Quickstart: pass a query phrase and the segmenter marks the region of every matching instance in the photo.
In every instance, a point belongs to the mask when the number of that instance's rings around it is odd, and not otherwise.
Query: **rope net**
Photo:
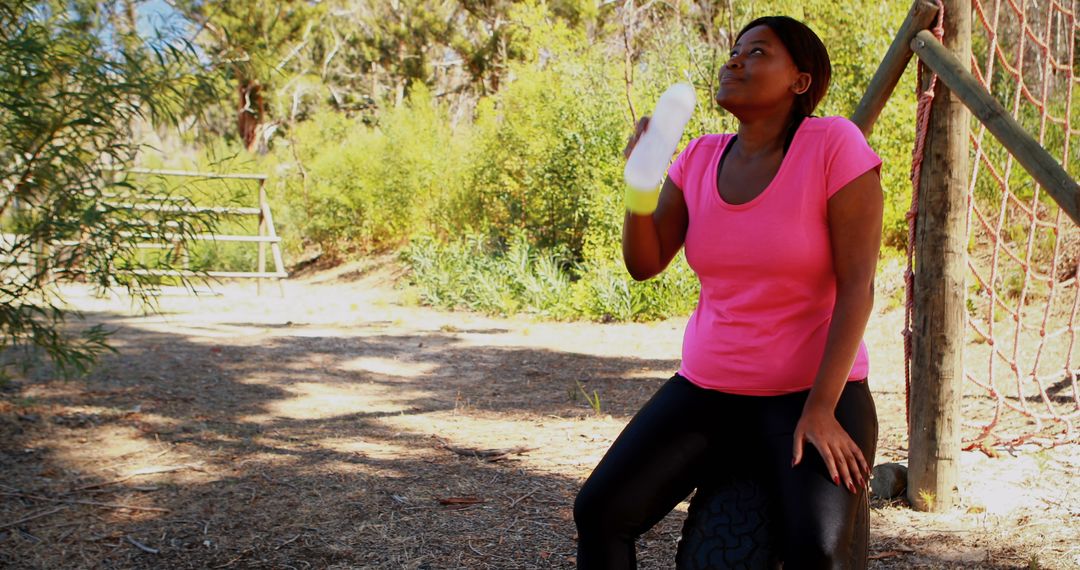
[[[1048,446],[1078,441],[1080,350],[1078,336],[1080,230],[976,118],[971,120],[971,173],[968,194],[968,267],[966,303],[968,319],[964,364],[965,376],[962,410],[964,448],[1035,443]],[[1080,141],[1080,72],[1077,61],[1080,0],[973,0],[971,73],[1036,140],[1076,179]],[[932,94],[932,89],[921,94],[917,141],[923,139]],[[909,222],[914,220],[921,144],[917,142],[912,172],[915,188]],[[911,247],[915,237],[909,233],[909,313],[905,333],[906,346],[910,348]]]

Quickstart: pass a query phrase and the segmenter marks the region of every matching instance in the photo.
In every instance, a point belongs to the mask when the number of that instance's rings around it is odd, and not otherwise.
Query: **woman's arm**
[[[681,190],[668,177],[662,187],[656,211],[648,215],[638,215],[627,211],[625,215],[622,243],[624,261],[629,272],[635,280],[646,280],[658,274],[664,270],[684,244],[688,220],[687,207]]]
[[[809,441],[818,449],[836,483],[843,483],[854,493],[853,485],[864,486],[871,470],[860,449],[835,419],[835,409],[848,377],[873,308],[876,265],[879,254],[882,222],[883,196],[877,169],[867,172],[846,185],[828,200],[828,219],[836,281],[836,300],[822,361],[795,433],[793,465],[801,461],[803,441]]]
[[[627,211],[625,215],[622,241],[623,257],[628,271],[635,280],[646,280],[658,274],[664,270],[684,243],[688,222],[688,213],[682,190],[669,178],[665,178],[660,194],[656,210],[649,215],[638,215]],[[641,135],[647,127],[649,118],[644,116],[639,122],[624,151],[624,156],[628,157]]]

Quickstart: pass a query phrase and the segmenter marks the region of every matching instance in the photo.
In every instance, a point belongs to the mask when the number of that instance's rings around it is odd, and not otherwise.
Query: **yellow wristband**
[[[660,191],[659,187],[652,191],[641,191],[633,188],[627,185],[625,189],[625,204],[627,209],[631,212],[638,215],[647,215],[653,213],[656,209]]]

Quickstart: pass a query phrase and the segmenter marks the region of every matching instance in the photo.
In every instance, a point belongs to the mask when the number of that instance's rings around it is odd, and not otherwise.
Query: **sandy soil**
[[[407,306],[394,284],[399,274],[392,262],[382,260],[337,268],[286,282],[283,297],[271,286],[258,297],[251,283],[218,285],[215,294],[165,294],[159,315],[142,315],[123,298],[98,298],[74,286],[69,296],[89,321],[114,327],[116,348],[88,378],[56,381],[44,371],[6,384],[0,397],[0,567],[31,568],[572,568],[576,543],[571,511],[573,494],[631,415],[676,368],[683,320],[646,324],[549,323],[526,318],[500,319]],[[914,512],[902,501],[872,504],[872,568],[1080,568],[1080,452],[1074,444],[1047,449],[1027,448],[962,453],[961,505],[943,515]],[[875,362],[872,384],[882,425],[877,463],[907,460],[900,311],[877,311],[867,336]],[[685,502],[638,543],[642,568],[670,568],[686,506]],[[599,413],[585,396],[599,395]]]

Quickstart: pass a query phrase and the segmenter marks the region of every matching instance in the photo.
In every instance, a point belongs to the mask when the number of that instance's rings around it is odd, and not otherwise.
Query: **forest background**
[[[194,38],[211,60],[245,59],[227,69],[220,91],[231,95],[213,112],[220,118],[163,145],[189,152],[143,153],[141,166],[269,173],[270,198],[292,263],[319,255],[323,263],[386,249],[400,250],[422,302],[500,314],[524,311],[557,318],[643,320],[688,313],[696,301],[696,280],[682,258],[658,279],[637,284],[623,270],[619,245],[622,217],[622,148],[636,118],[649,113],[660,93],[673,82],[688,81],[697,87],[699,105],[680,145],[701,134],[733,130],[735,121],[712,102],[718,75],[737,29],[755,16],[786,13],[807,22],[824,38],[834,60],[834,82],[818,114],[850,115],[907,10],[905,3],[872,1],[740,2],[454,1],[383,1],[174,3],[188,21],[208,23],[219,30]],[[915,101],[913,77],[885,112],[870,141],[886,161],[883,184],[888,196],[885,243],[897,251],[905,245]],[[253,248],[238,246],[228,253],[206,250],[205,265],[253,268]]]
[[[663,89],[675,82],[691,82],[698,92],[698,105],[680,145],[705,133],[732,131],[736,122],[713,103],[718,74],[736,31],[757,15],[786,14],[805,21],[822,37],[832,56],[833,81],[818,114],[850,116],[910,6],[907,2],[863,0],[704,0],[700,1],[508,0],[137,0],[14,2],[2,9],[5,48],[3,105],[4,183],[9,190],[45,193],[60,234],[102,235],[97,224],[118,237],[96,255],[72,255],[64,269],[90,280],[118,279],[111,271],[124,256],[141,264],[176,262],[130,248],[132,232],[97,200],[72,198],[75,187],[91,198],[104,185],[137,196],[168,194],[199,205],[256,204],[252,184],[204,180],[180,183],[173,179],[104,173],[136,167],[269,175],[266,188],[289,267],[326,266],[375,253],[396,252],[409,268],[410,295],[418,302],[495,314],[532,313],[548,318],[608,321],[654,320],[689,313],[697,299],[697,282],[681,255],[661,277],[635,283],[622,268],[619,242],[622,217],[622,149],[636,119],[649,112]],[[882,270],[899,272],[906,243],[916,94],[915,66],[911,66],[874,128],[870,143],[883,159],[882,182],[886,200]],[[252,270],[257,256],[253,244],[193,243],[191,265],[202,270]],[[199,232],[207,223],[220,233],[254,233],[254,222],[159,217],[156,230]],[[27,332],[9,327],[26,316],[5,304],[8,342]],[[41,226],[40,215],[5,220],[7,230]],[[1003,26],[998,37],[1006,54],[1017,36]],[[889,297],[901,304],[900,278]],[[1011,97],[1007,81],[998,98]]]

